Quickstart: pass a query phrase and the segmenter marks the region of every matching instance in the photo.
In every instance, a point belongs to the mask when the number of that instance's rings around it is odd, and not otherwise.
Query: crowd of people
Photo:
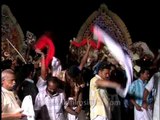
[[[85,53],[81,59],[80,63],[76,64],[70,64],[67,69],[63,69],[63,67],[60,60],[54,56],[53,57],[52,61],[46,69],[46,54],[43,50],[35,49],[35,51],[39,56],[38,61],[35,60],[29,63],[25,64],[22,62],[7,60],[2,61],[1,76],[2,81],[1,94],[1,100],[2,104],[1,111],[1,118],[5,120],[17,120],[22,119],[27,117],[27,115],[23,114],[23,110],[19,108],[21,108],[21,104],[23,100],[27,95],[31,95],[35,114],[35,120],[134,120],[160,120],[160,60],[160,53],[155,57],[153,61],[148,61],[142,58],[139,64],[140,70],[135,76],[130,86],[126,97],[124,98],[118,95],[117,91],[125,88],[126,79],[125,72],[122,68],[116,66],[105,59],[94,61],[86,67],[87,62],[89,58],[89,54],[91,47],[88,41]]]

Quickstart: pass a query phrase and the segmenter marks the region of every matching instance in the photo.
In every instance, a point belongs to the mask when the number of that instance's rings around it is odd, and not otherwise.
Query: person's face
[[[52,95],[56,93],[57,88],[57,84],[52,82],[49,82],[48,85],[47,90],[51,95],[52,93]]]
[[[150,76],[149,71],[147,69],[143,74],[142,72],[142,76],[143,80],[148,80]]]
[[[13,74],[7,74],[6,78],[3,80],[2,81],[2,85],[5,89],[9,90],[13,90],[13,89],[15,85],[15,75]]]
[[[102,70],[101,70],[99,74],[101,78],[105,80],[106,79],[110,77],[110,70],[108,69],[104,69]]]

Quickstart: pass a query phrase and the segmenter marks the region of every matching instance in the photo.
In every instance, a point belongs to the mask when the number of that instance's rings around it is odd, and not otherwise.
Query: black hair
[[[98,67],[98,71],[106,69],[110,69],[112,67],[106,62],[101,62]]]
[[[21,71],[24,76],[24,78],[28,77],[32,71],[33,73],[34,71],[34,65],[32,64],[26,64],[22,67],[22,71]]]
[[[60,82],[60,81],[57,77],[53,76],[49,75],[51,76],[49,76],[46,78],[47,82],[47,87],[49,84],[49,82],[55,83],[58,87]]]
[[[80,74],[81,73],[80,69],[75,65],[72,65],[68,70],[68,75],[73,78],[74,78]]]
[[[1,67],[2,71],[6,69],[10,69],[12,64],[12,60],[7,59],[7,60],[2,61],[1,65],[2,63],[2,69]]]
[[[139,78],[141,74],[145,73],[145,71],[149,71],[151,70],[147,67],[142,67],[138,74]]]

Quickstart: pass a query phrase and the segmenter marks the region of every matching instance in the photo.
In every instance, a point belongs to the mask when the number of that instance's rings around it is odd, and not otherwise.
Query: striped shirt
[[[59,89],[56,94],[51,96],[51,95],[48,94],[46,90],[39,92],[36,97],[34,108],[36,110],[40,110],[42,106],[43,107],[45,104],[47,108],[49,114],[50,120],[65,120],[64,116],[64,112],[65,102],[66,104],[65,100],[65,96],[63,90],[61,90]]]

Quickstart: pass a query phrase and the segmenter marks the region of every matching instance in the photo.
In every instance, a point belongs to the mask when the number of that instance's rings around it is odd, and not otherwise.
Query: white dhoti
[[[101,116],[97,116],[97,117],[92,120],[109,120],[105,117]]]
[[[136,110],[135,106],[134,109],[134,120],[152,120],[152,110],[148,110],[150,109],[146,110],[143,108],[141,109],[144,111],[140,111]]]

